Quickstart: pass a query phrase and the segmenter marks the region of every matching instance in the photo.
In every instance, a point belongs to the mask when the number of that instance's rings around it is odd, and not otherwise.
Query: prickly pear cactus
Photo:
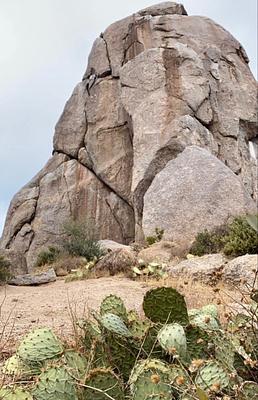
[[[100,306],[100,314],[103,315],[107,313],[111,313],[117,315],[121,318],[122,318],[126,323],[128,319],[127,316],[127,311],[123,302],[121,298],[115,295],[108,295],[110,296],[105,297]]]
[[[219,315],[218,313],[218,309],[216,305],[212,304],[210,304],[203,306],[201,309],[201,311],[203,314],[210,315],[215,318],[218,319]]]
[[[90,350],[87,355],[87,357],[88,369],[103,368],[109,366],[109,361],[105,343],[102,339],[96,339],[92,342]]]
[[[78,400],[74,380],[69,374],[65,368],[59,366],[50,368],[44,372],[39,376],[37,384],[32,393],[34,398],[37,400]]]
[[[133,400],[151,399],[160,400],[171,400],[172,396],[172,389],[170,385],[170,379],[169,374],[170,372],[169,367],[167,364],[156,359],[147,360],[141,361],[136,365],[132,371],[129,381],[131,394]]]
[[[217,320],[217,319],[210,315],[206,314],[199,314],[192,318],[191,319],[191,324],[194,326],[196,326],[204,330],[212,331],[216,331],[220,330],[220,326]]]
[[[154,322],[166,323],[170,323],[177,322],[183,325],[187,325],[189,321],[188,317],[187,308],[184,297],[178,292],[172,288],[161,287],[148,291],[145,296],[143,302],[143,306],[144,312],[147,318]]]
[[[32,375],[36,375],[40,374],[41,371],[38,365],[33,366],[32,364],[28,365],[23,362],[17,355],[13,355],[13,356],[6,360],[6,361],[3,366],[2,370],[3,374],[12,376],[17,380],[32,376]]]
[[[28,363],[40,363],[48,359],[51,359],[63,353],[63,346],[50,329],[44,328],[39,328],[29,333],[23,340],[17,350],[17,355],[21,358],[23,362]]]
[[[94,340],[98,339],[99,341],[101,338],[101,331],[97,323],[94,322],[89,320],[80,320],[79,322],[78,320],[78,325],[83,331],[83,335],[82,342],[84,346],[87,351],[90,349],[92,344]]]
[[[84,383],[85,385],[82,395],[82,398],[86,400],[92,399],[97,400],[106,400],[108,399],[107,395],[114,399],[120,400],[124,400],[124,390],[123,385],[121,381],[118,376],[116,376],[114,372],[110,369],[93,369],[86,378]]]
[[[190,319],[196,316],[196,315],[200,315],[201,314],[201,310],[199,309],[195,309],[197,308],[188,310],[188,315]]]
[[[174,356],[178,356],[183,359],[187,358],[186,357],[187,351],[187,345],[185,332],[183,327],[177,323],[172,324],[167,324],[162,327],[157,336],[159,343],[164,350],[170,355]]]
[[[7,400],[33,400],[33,398],[29,392],[22,389],[16,388],[18,389],[5,388],[1,388],[0,391],[0,399]]]
[[[243,383],[240,389],[240,395],[239,399],[242,400],[257,400],[258,398],[258,384],[254,382],[250,381],[248,381]]]
[[[86,358],[79,353],[71,350],[64,353],[66,354],[64,355],[68,372],[71,375],[77,379],[81,379],[86,374],[87,366],[87,362]]]
[[[136,347],[134,342],[129,338],[127,338],[109,333],[105,335],[105,340],[107,352],[107,356],[109,360],[109,365],[117,370],[122,377],[127,380],[136,361],[137,357],[139,353],[139,347]]]
[[[208,351],[208,349],[209,335],[205,331],[198,327],[195,327],[191,325],[190,325],[185,328],[185,329],[187,344],[187,351],[191,359],[205,359],[210,357],[210,351]]]
[[[178,365],[174,364],[173,363],[170,367],[170,375],[169,373],[170,379],[170,383],[174,388],[178,389],[178,392],[185,392],[187,388],[188,389],[191,384],[190,378],[187,374],[185,369],[184,369]]]
[[[102,316],[100,320],[101,325],[107,330],[121,336],[128,337],[132,336],[131,332],[129,330],[122,319],[118,316],[114,314],[110,313],[107,313]]]
[[[202,389],[206,390],[211,389],[215,392],[219,392],[224,389],[228,387],[230,383],[229,373],[223,369],[218,363],[214,361],[210,361],[204,366],[199,369],[195,380],[195,384]]]

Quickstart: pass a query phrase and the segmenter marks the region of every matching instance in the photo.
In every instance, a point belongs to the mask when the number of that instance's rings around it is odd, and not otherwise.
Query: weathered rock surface
[[[120,243],[116,242],[112,240],[107,240],[107,239],[105,240],[99,240],[99,242],[98,242],[103,250],[107,252],[110,252],[121,249],[130,250],[128,251],[132,250],[130,246],[124,245]]]
[[[107,254],[98,262],[94,268],[94,271],[101,274],[102,272],[104,275],[108,272],[110,275],[114,275],[118,273],[130,273],[132,267],[138,264],[138,259],[137,261],[136,253],[132,250],[121,248],[122,249],[117,249]]]
[[[56,276],[55,272],[53,268],[48,269],[50,270],[40,273],[36,274],[32,274],[18,275],[14,278],[13,278],[8,282],[10,285],[21,286],[36,286],[56,281]]]
[[[224,267],[222,276],[222,280],[233,285],[237,285],[241,284],[250,288],[255,287],[258,289],[258,255],[251,255],[247,254],[233,259]]]
[[[24,274],[28,273],[26,259],[24,255],[18,251],[16,251],[8,249],[3,249],[5,250],[0,250],[0,255],[5,257],[4,258],[10,263],[9,270],[9,271],[12,277],[18,274]]]
[[[256,158],[253,149],[257,142],[256,123],[257,119],[256,102],[257,86],[248,66],[248,58],[240,43],[223,28],[208,18],[197,16],[188,16],[183,6],[173,2],[165,2],[145,9],[111,25],[94,43],[83,79],[76,87],[66,105],[55,129],[53,156],[37,176],[15,195],[10,205],[0,247],[14,251],[18,251],[26,257],[28,268],[32,270],[37,254],[42,248],[59,243],[62,237],[62,224],[69,218],[84,215],[95,219],[100,239],[110,239],[126,244],[133,240],[140,240],[157,226],[166,230],[166,235],[183,236],[182,249],[186,248],[196,232],[210,223],[209,228],[224,221],[227,214],[241,213],[252,210],[252,202],[257,193],[256,182]],[[185,173],[190,171],[189,146],[198,146],[200,153],[205,152],[206,163],[196,159],[195,166],[205,170],[198,172],[192,168],[191,178],[208,179],[208,185],[203,181],[202,195],[181,199],[180,194],[185,194],[190,183]],[[171,191],[172,178],[169,173],[172,164],[178,168],[182,156],[184,160],[183,171],[172,170],[173,177],[178,176],[176,196]],[[169,221],[177,214],[177,226],[165,224],[165,214]],[[153,190],[154,186],[163,190],[161,194]],[[228,194],[227,204],[225,195],[221,192],[225,189]],[[156,209],[159,219],[153,219]],[[220,180],[225,177],[228,187]],[[190,201],[201,200],[199,204]],[[206,214],[202,208],[205,203]],[[176,212],[179,207],[183,213]]]
[[[163,263],[168,263],[171,261],[175,254],[174,253],[174,246],[172,242],[162,241],[155,243],[150,246],[146,248],[141,250],[138,254],[138,260],[142,260],[147,264],[152,262]]]
[[[206,229],[213,229],[226,222],[230,215],[246,214],[251,211],[256,212],[255,206],[238,177],[216,157],[206,150],[196,146],[189,146],[176,158],[168,162],[164,169],[156,175],[151,185],[144,196],[143,225],[144,232],[148,235],[153,234],[153,226],[158,226],[165,230],[164,238],[174,241],[187,250],[197,233]]]
[[[168,274],[173,277],[189,278],[193,280],[198,280],[210,285],[213,285],[221,281],[234,286],[253,288],[258,288],[258,256],[255,254],[250,256],[249,254],[237,257],[231,260],[229,260],[221,254],[210,254],[199,257],[195,257],[188,259],[182,261],[176,265],[168,267]]]
[[[185,278],[189,278],[192,280],[202,281],[203,282],[210,285],[216,284],[221,279],[222,273],[224,266],[227,262],[227,259],[223,255],[219,254],[211,254],[200,257],[195,257],[181,261],[180,263],[174,266],[169,267],[168,270],[169,275],[176,278],[181,277]]]

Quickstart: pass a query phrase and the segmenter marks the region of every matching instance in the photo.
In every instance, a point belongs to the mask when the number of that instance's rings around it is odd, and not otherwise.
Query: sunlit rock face
[[[59,244],[63,234],[63,222],[72,217],[86,216],[94,219],[100,238],[126,243],[153,233],[156,226],[165,229],[165,238],[179,241],[183,250],[189,247],[197,231],[203,227],[212,228],[223,223],[229,216],[253,211],[256,197],[257,135],[256,95],[257,86],[248,66],[248,58],[240,43],[228,32],[209,18],[197,16],[188,16],[182,4],[167,2],[150,7],[111,25],[94,42],[83,79],[75,88],[55,128],[53,156],[35,178],[20,190],[14,197],[10,205],[0,247],[22,253],[26,257],[28,268],[32,270],[38,251],[52,244]]]

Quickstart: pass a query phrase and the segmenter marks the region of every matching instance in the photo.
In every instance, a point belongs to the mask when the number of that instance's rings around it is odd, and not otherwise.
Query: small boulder
[[[105,240],[99,240],[99,242],[98,242],[103,250],[107,252],[111,252],[115,250],[122,249],[129,250],[130,252],[131,248],[132,247],[119,243],[118,243],[112,240],[107,240],[107,239]]]
[[[163,263],[167,263],[171,261],[173,257],[173,252],[174,246],[173,242],[165,241],[162,241],[155,243],[148,247],[140,251],[138,255],[138,260],[142,260],[147,264],[151,263],[152,262]]]
[[[168,270],[169,275],[173,277],[179,277],[189,278],[193,280],[198,280],[210,285],[214,285],[220,280],[222,272],[224,266],[227,261],[225,257],[221,254],[211,254],[200,257],[195,257],[185,260],[174,266],[169,267]]]
[[[9,281],[9,285],[22,286],[36,286],[56,281],[56,274],[53,268],[50,268],[50,269],[44,272],[35,274],[30,274],[18,275],[14,278],[13,278]]]
[[[253,286],[258,288],[258,255],[254,254],[254,255],[245,254],[247,255],[240,256],[230,261],[224,268],[222,276],[222,280],[227,283],[235,285],[244,284],[242,285],[247,285],[252,288]],[[256,278],[256,283],[255,281]]]
[[[109,253],[102,258],[95,266],[94,271],[99,272],[107,272],[111,275],[115,275],[115,274],[120,272],[127,273],[131,271],[131,267],[137,265],[138,261],[136,255],[136,253],[131,250],[125,249],[117,249]]]

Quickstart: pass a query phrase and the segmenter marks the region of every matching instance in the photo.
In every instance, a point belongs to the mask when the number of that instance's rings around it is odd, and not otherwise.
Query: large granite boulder
[[[156,175],[151,185],[144,196],[143,225],[144,232],[148,235],[152,235],[154,226],[162,227],[165,231],[164,237],[179,244],[182,249],[188,250],[197,233],[206,229],[212,230],[228,220],[229,215],[247,214],[250,210],[256,211],[255,205],[237,176],[216,157],[206,150],[196,146],[189,146],[173,160],[169,161],[162,171]]]
[[[258,289],[258,254],[251,254],[253,255],[245,254],[247,255],[240,256],[235,258],[228,263],[223,270],[222,279],[225,282],[231,284],[235,286],[240,285],[244,286],[250,290],[250,289],[254,288]]]
[[[82,81],[77,85],[66,105],[55,129],[53,156],[37,176],[16,194],[11,202],[6,221],[0,247],[21,253],[25,256],[29,271],[33,269],[37,253],[46,246],[61,243],[63,223],[70,217],[88,216],[95,219],[100,239],[108,239],[127,244],[133,240],[140,240],[157,226],[166,230],[166,235],[176,236],[183,235],[182,249],[187,247],[197,231],[210,223],[209,228],[224,221],[227,213],[231,215],[251,211],[256,193],[256,153],[257,145],[256,120],[256,98],[257,86],[248,66],[248,58],[242,46],[230,33],[208,18],[188,15],[182,4],[166,2],[145,9],[111,25],[94,42]],[[208,179],[206,191],[202,188],[200,196],[185,197],[182,203],[180,196],[190,184],[185,168],[191,171],[191,178]],[[195,167],[191,170],[187,156],[192,157],[194,151]],[[178,185],[175,195],[170,191],[173,178]],[[168,224],[176,214],[178,226]],[[180,168],[184,164],[180,179],[180,171],[173,170],[170,178],[171,167]],[[194,223],[190,230],[185,221],[193,219]],[[163,193],[156,193],[153,188],[162,187]],[[201,199],[199,205],[190,201]],[[198,165],[204,171],[196,172]],[[195,158],[202,155],[202,161]],[[154,214],[159,218],[151,219]]]

